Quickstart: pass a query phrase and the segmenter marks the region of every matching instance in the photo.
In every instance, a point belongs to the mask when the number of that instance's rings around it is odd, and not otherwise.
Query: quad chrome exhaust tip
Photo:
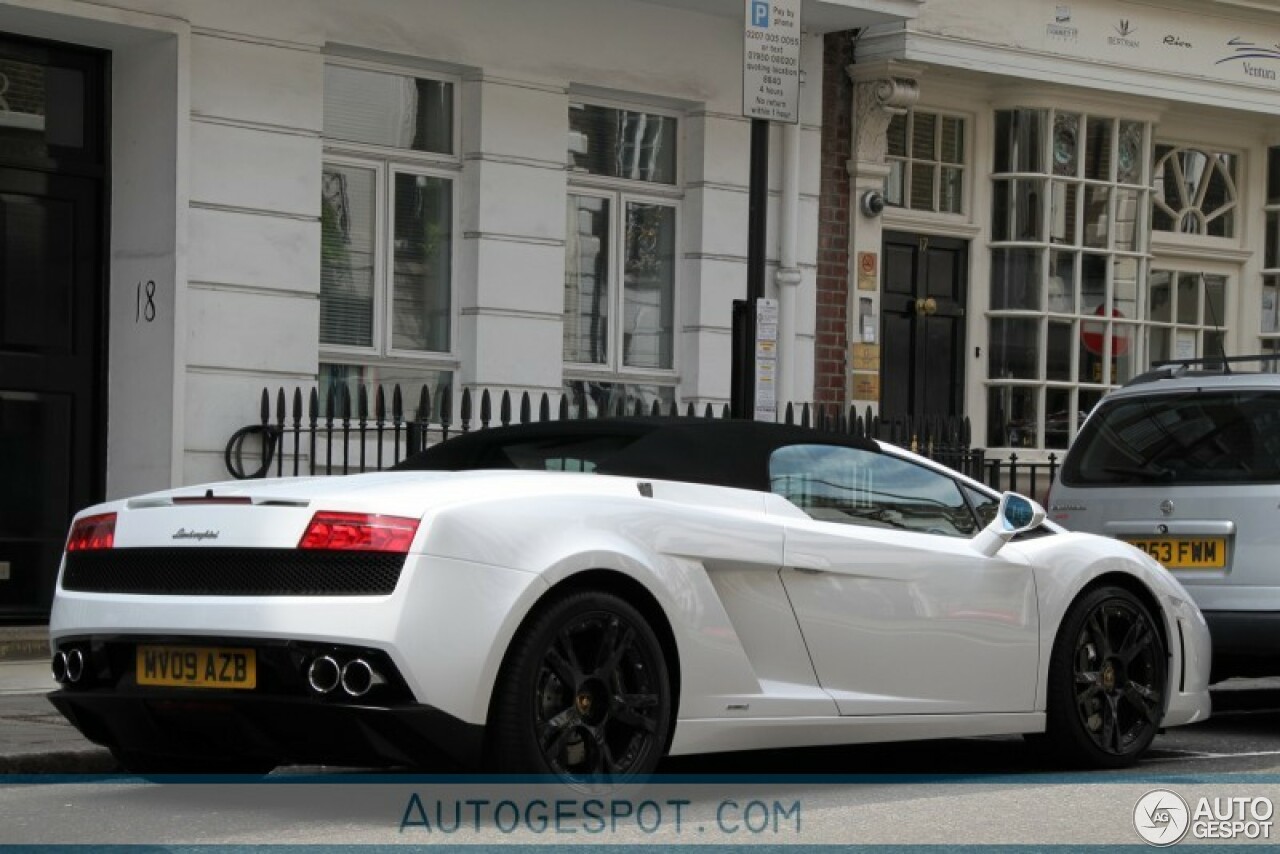
[[[59,650],[53,654],[51,665],[51,670],[53,678],[57,683],[61,684],[67,682],[67,656],[63,651]]]
[[[54,681],[60,684],[75,683],[80,681],[84,674],[85,668],[85,658],[82,650],[77,647],[67,651],[60,650],[54,653],[51,663],[51,671]]]
[[[81,649],[77,647],[70,650],[66,656],[66,678],[69,682],[74,683],[79,682],[84,673],[84,655]]]
[[[352,697],[360,697],[367,693],[380,679],[369,663],[363,659],[356,658],[346,664],[342,669],[341,682],[343,690]]]
[[[342,670],[335,659],[327,655],[316,658],[308,668],[307,673],[308,682],[312,690],[320,694],[327,694],[334,690],[340,683]]]
[[[341,664],[331,655],[323,655],[314,659],[305,671],[309,686],[315,694],[326,695],[332,693],[340,687],[345,694],[353,698],[364,696],[375,686],[386,681],[364,658],[355,658]]]

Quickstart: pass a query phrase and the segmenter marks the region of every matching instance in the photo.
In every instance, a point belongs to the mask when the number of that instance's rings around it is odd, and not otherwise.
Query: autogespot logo
[[[1137,803],[1134,809],[1134,826],[1138,833],[1147,843],[1157,846],[1173,845],[1183,839],[1187,832],[1190,822],[1189,808],[1184,800],[1177,794],[1166,790],[1154,790],[1144,795]]]

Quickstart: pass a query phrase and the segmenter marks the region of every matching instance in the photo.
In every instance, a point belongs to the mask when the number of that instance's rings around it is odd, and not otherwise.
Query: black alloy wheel
[[[662,646],[643,616],[629,604],[608,592],[585,591],[568,594],[540,610],[514,641],[495,690],[492,720],[491,761],[500,771],[553,774],[568,782],[614,782],[653,772],[664,751],[671,724],[671,690]]]
[[[1123,767],[1133,764],[1149,746],[1157,732],[1165,710],[1169,663],[1161,630],[1144,604],[1126,589],[1107,586],[1089,592],[1073,605],[1065,617],[1054,647],[1049,674],[1047,724],[1049,739],[1064,759],[1099,767]]]

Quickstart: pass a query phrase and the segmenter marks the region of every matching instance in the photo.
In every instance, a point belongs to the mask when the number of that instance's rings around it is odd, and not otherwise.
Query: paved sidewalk
[[[49,702],[45,695],[55,687],[46,658],[0,662],[0,774],[81,773],[104,773],[116,770],[114,761],[106,749],[87,741]]]

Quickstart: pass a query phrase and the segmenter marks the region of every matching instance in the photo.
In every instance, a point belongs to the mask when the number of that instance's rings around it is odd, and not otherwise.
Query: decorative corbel
[[[854,89],[853,120],[853,161],[861,163],[884,164],[887,141],[887,129],[894,116],[904,114],[919,98],[918,82],[912,78],[895,76],[856,81]]]

